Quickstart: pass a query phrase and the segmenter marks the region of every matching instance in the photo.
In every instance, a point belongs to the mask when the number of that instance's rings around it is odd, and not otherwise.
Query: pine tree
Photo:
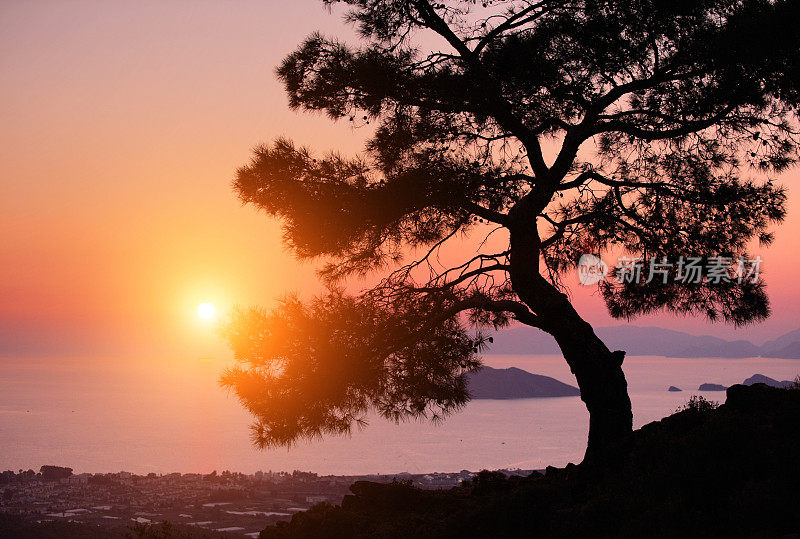
[[[624,351],[611,352],[572,306],[563,277],[574,270],[582,254],[625,253],[645,260],[640,281],[608,279],[597,284],[612,315],[623,319],[662,310],[742,324],[769,316],[768,301],[762,279],[724,278],[685,282],[674,265],[657,273],[647,260],[747,260],[754,242],[770,243],[772,225],[785,217],[785,192],[773,177],[795,163],[798,148],[799,2],[763,0],[507,1],[347,0],[350,22],[356,26],[363,41],[358,49],[314,33],[277,68],[293,109],[325,112],[329,117],[373,130],[361,157],[320,156],[283,138],[256,149],[252,161],[237,171],[234,188],[241,199],[283,222],[285,242],[299,258],[325,260],[321,273],[329,292],[308,301],[289,295],[273,311],[239,310],[224,328],[240,363],[221,378],[256,418],[252,436],[258,446],[289,444],[300,438],[347,432],[372,409],[393,420],[409,417],[439,418],[465,405],[469,398],[465,375],[481,366],[479,354],[491,343],[487,331],[518,323],[540,328],[554,337],[577,380],[591,417],[587,457],[599,454],[626,437],[632,428],[631,405],[622,366]],[[496,234],[474,255],[445,268],[437,258],[442,247],[488,234]],[[346,278],[378,274],[381,282],[357,295],[344,292]]]

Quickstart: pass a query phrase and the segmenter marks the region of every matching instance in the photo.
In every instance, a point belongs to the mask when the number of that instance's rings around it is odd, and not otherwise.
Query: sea
[[[476,471],[483,469],[537,469],[580,461],[585,450],[589,415],[578,397],[507,400],[476,400],[439,423],[409,421],[398,424],[370,415],[367,426],[348,435],[301,442],[291,447],[259,451],[249,440],[250,417],[234,397],[219,387],[217,380],[225,362],[211,359],[20,359],[0,358],[0,470],[38,469],[42,465],[70,466],[76,473],[129,471],[135,473],[207,473],[226,470],[241,472],[302,470],[321,474],[350,475]],[[746,359],[683,359],[656,357],[628,357],[624,364],[637,427],[669,415],[695,395],[724,403],[725,392],[697,392],[698,385],[708,382],[731,386],[757,373],[781,380],[793,380],[800,372],[800,360],[758,358]],[[575,385],[574,378],[561,356],[486,356],[483,363],[500,368],[513,366]],[[680,392],[667,392],[671,384],[684,390]]]

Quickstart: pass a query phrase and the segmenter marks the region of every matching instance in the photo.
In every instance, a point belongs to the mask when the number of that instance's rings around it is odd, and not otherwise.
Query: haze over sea
[[[114,472],[123,470],[137,473],[206,472],[226,469],[248,473],[260,470],[300,470],[343,475],[515,468],[532,469],[580,461],[585,447],[589,416],[578,397],[513,400],[477,400],[439,425],[411,422],[398,425],[371,416],[368,427],[351,435],[301,443],[294,447],[259,452],[249,444],[249,417],[235,399],[216,386],[222,364],[212,360],[150,361],[47,360],[27,359],[0,359],[0,469],[37,469],[44,464],[70,466],[78,472]],[[800,361],[780,359],[682,359],[654,357],[629,357],[625,362],[636,427],[666,416],[696,393],[712,400],[725,401],[725,392],[700,392],[695,389],[706,381],[731,386],[758,372],[779,380],[792,379],[800,372]],[[495,368],[514,366],[576,385],[563,359],[553,356],[487,356],[484,363]],[[681,393],[666,392],[670,384],[684,389]]]

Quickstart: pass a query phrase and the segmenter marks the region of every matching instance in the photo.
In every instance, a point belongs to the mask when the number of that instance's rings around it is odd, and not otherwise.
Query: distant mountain
[[[468,385],[470,393],[474,399],[507,399],[579,396],[580,392],[578,388],[561,382],[553,378],[535,374],[513,367],[505,369],[497,369],[485,366],[478,371],[468,375]]]
[[[768,357],[792,359],[800,359],[800,328],[781,336],[774,340],[766,342],[761,348],[761,356]]]
[[[782,348],[774,349],[768,352],[762,353],[762,357],[766,357],[786,359],[800,359],[800,342],[794,342]]]
[[[516,327],[511,329],[501,330],[494,334],[494,343],[489,346],[487,354],[508,355],[560,355],[561,352],[552,336],[536,328],[524,327]]]
[[[735,341],[724,341],[717,343],[694,344],[686,347],[676,353],[664,354],[670,357],[695,358],[747,358],[758,357],[760,354],[760,348],[749,341],[743,340]]]
[[[624,350],[628,355],[639,356],[658,356],[688,358],[739,358],[764,357],[800,359],[800,329],[789,333],[760,347],[747,340],[730,341],[710,336],[699,336],[664,328],[624,325],[618,326],[596,328],[595,332],[608,346],[611,350]],[[549,335],[538,329],[526,327],[520,327],[498,332],[494,336],[494,344],[488,349],[488,354],[523,355],[560,355],[561,353],[554,339]]]
[[[743,381],[742,384],[748,386],[758,383],[762,383],[772,387],[783,388],[790,387],[794,385],[793,381],[786,380],[780,381],[776,380],[761,374],[756,374]]]
[[[733,358],[758,356],[758,347],[747,341],[736,341],[741,344],[739,348],[732,343],[719,338],[708,336],[696,336],[683,332],[655,327],[623,326],[597,328],[596,333],[612,350],[625,350],[627,354],[640,356],[649,355],[672,357],[725,357]]]

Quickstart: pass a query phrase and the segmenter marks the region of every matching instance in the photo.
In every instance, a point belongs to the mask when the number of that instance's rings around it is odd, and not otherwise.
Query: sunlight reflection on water
[[[157,365],[152,362],[117,362],[34,360],[0,360],[0,469],[35,468],[44,464],[69,465],[77,471],[204,472],[227,469],[249,473],[259,470],[302,470],[339,474],[450,471],[513,467],[528,469],[579,461],[584,451],[589,417],[578,397],[543,399],[474,401],[439,425],[409,421],[398,425],[370,416],[368,427],[349,436],[303,443],[289,450],[285,448],[259,452],[249,446],[247,416],[234,399],[218,388],[216,381],[221,365],[213,362]],[[747,360],[638,358],[627,358],[625,365],[637,427],[667,415],[693,395],[701,382],[715,382],[730,386],[758,372],[779,379],[793,379],[800,370],[800,362],[792,360],[754,359]],[[574,380],[562,358],[542,356],[488,356],[485,363],[495,367],[515,366],[574,384]],[[724,401],[725,392],[702,392],[708,399]],[[667,393],[669,384],[685,389],[680,393]]]

